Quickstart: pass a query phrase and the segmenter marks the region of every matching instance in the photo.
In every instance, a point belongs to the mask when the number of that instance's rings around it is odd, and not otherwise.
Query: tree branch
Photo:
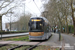
[[[8,10],[6,10],[8,11],[4,13],[1,15],[7,15],[5,14],[10,13],[9,10],[10,10],[16,7],[15,5],[14,7],[12,7]]]
[[[5,6],[1,8],[4,8],[11,4],[14,0],[10,2]]]
[[[3,5],[5,2],[3,2],[0,6],[0,10],[1,10]]]
[[[4,7],[2,7],[5,2],[2,3],[0,7],[0,10],[2,10],[2,8],[4,8],[11,4],[14,0],[10,2],[6,5]]]
[[[1,8],[5,2],[3,2],[0,6]]]

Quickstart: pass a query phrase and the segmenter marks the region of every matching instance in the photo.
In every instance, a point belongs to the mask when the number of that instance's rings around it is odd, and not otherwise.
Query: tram
[[[29,26],[29,40],[44,40],[48,39],[51,35],[50,30],[50,24],[48,20],[44,17],[31,17],[28,24]]]

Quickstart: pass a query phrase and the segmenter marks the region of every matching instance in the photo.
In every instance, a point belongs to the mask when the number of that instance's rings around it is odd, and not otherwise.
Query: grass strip
[[[29,36],[27,35],[28,36],[23,36],[17,37],[7,38],[1,40],[8,41],[29,41]]]

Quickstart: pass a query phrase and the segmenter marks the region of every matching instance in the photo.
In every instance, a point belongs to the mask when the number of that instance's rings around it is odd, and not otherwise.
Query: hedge
[[[17,33],[24,33],[29,31],[10,31],[6,32],[4,31],[0,31],[0,33],[4,34],[8,34]]]
[[[73,25],[69,25],[69,33],[74,33],[74,26]]]
[[[74,33],[74,26],[72,25],[68,25],[69,31],[69,33]],[[65,28],[65,26],[62,27]]]

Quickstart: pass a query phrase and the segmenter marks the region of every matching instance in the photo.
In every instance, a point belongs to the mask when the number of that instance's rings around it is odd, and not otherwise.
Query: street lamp
[[[25,16],[25,2],[24,4],[24,18]]]
[[[10,19],[10,32],[11,30],[11,19],[12,21],[11,17],[13,13],[14,12],[11,12]]]
[[[25,16],[25,2],[23,2],[24,8],[24,18]],[[25,29],[26,27],[26,26],[23,28]],[[25,25],[25,22],[24,24]]]

